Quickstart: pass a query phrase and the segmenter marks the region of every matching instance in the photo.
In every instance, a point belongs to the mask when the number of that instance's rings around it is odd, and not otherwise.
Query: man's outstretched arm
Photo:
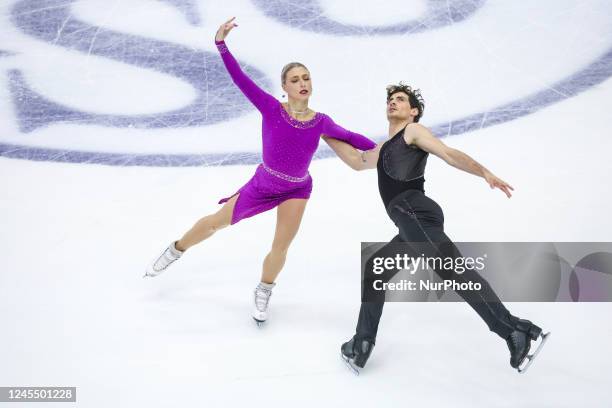
[[[438,156],[452,166],[485,179],[492,189],[497,188],[501,189],[510,199],[511,191],[515,189],[504,181],[500,179],[492,173],[486,168],[468,155],[461,151],[452,148],[446,145],[436,137],[425,127],[417,123],[414,123],[407,126],[404,135],[404,139],[407,144],[414,144],[423,150]]]

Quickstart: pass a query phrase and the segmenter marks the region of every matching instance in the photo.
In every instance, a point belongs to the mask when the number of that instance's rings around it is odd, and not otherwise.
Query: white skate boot
[[[160,274],[166,270],[171,264],[177,260],[182,256],[183,252],[178,250],[175,246],[175,242],[172,242],[162,253],[161,255],[152,262],[146,270],[144,277],[154,277]]]
[[[269,302],[275,283],[267,284],[269,283],[260,282],[254,291],[254,306],[252,316],[258,326],[260,327],[264,324],[267,319],[268,315],[268,308]]]

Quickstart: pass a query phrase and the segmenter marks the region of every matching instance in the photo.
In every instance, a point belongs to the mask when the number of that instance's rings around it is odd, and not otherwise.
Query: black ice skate
[[[550,335],[550,332],[543,335],[542,329],[527,320],[519,319],[515,325],[515,330],[507,337],[506,341],[511,354],[510,361],[510,365],[521,373],[526,372]],[[531,341],[535,341],[541,339],[534,353],[529,354],[531,346]]]
[[[359,375],[360,369],[364,367],[374,347],[375,343],[370,340],[355,340],[354,336],[351,340],[343,344],[341,348],[341,356],[349,368],[355,375]]]

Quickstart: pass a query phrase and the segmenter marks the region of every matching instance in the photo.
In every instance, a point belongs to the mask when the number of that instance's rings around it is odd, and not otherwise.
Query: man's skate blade
[[[265,325],[266,321],[264,320],[259,320],[253,317],[253,319],[256,324],[258,328],[263,328]]]
[[[550,336],[551,332],[549,332],[545,334],[541,334],[541,340],[535,351],[532,354],[528,354],[524,361],[524,365],[518,367],[518,372],[522,374],[526,372],[537,356]]]
[[[359,368],[352,363],[349,358],[347,358],[341,351],[340,355],[343,361],[346,365],[351,371],[354,375],[359,376],[360,372],[359,373]]]

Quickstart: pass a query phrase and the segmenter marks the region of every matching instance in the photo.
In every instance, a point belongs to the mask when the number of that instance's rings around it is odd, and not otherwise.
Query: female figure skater
[[[236,26],[233,18],[220,26],[216,34],[215,42],[225,66],[233,81],[262,115],[263,163],[258,166],[253,177],[233,195],[218,202],[225,205],[218,211],[201,219],[177,241],[172,242],[147,270],[145,276],[156,276],[164,271],[189,248],[213,235],[216,231],[243,219],[277,207],[277,225],[271,250],[264,259],[261,281],[254,290],[254,305],[252,316],[259,325],[267,320],[268,303],[277,277],[284,265],[288,249],[297,232],[312,189],[312,181],[308,168],[323,133],[326,137],[341,140],[362,151],[374,148],[376,144],[363,136],[346,130],[335,124],[329,116],[309,108],[308,103],[312,90],[310,73],[303,64],[295,62],[286,65],[281,72],[282,87],[288,97],[287,103],[282,103],[258,87],[242,70],[228,49],[224,41],[229,32]]]
[[[330,145],[344,162],[356,170],[377,168],[379,191],[388,215],[398,228],[400,233],[386,246],[382,248],[369,259],[365,271],[371,270],[373,259],[377,257],[393,256],[393,242],[425,243],[417,246],[429,256],[458,258],[462,255],[444,232],[444,217],[441,207],[424,193],[424,172],[428,154],[432,153],[459,169],[484,178],[491,188],[498,188],[510,198],[513,188],[463,152],[448,147],[438,139],[425,127],[417,123],[423,114],[424,104],[419,91],[401,83],[387,87],[387,117],[389,124],[389,139],[375,149],[361,153],[341,141],[329,140]],[[548,334],[542,334],[542,329],[531,322],[513,316],[504,306],[488,283],[475,270],[467,268],[463,273],[441,269],[434,270],[444,280],[468,281],[481,284],[482,291],[460,290],[456,292],[481,316],[491,330],[505,340],[511,354],[510,363],[512,367],[524,372],[544,343]],[[385,297],[384,292],[376,291],[370,299],[362,300],[355,336],[341,347],[342,356],[355,372],[364,367],[374,346]],[[529,355],[530,342],[538,339],[542,340],[534,354]],[[392,270],[375,278],[387,281],[399,271]],[[363,287],[372,287],[373,281],[366,279]]]

